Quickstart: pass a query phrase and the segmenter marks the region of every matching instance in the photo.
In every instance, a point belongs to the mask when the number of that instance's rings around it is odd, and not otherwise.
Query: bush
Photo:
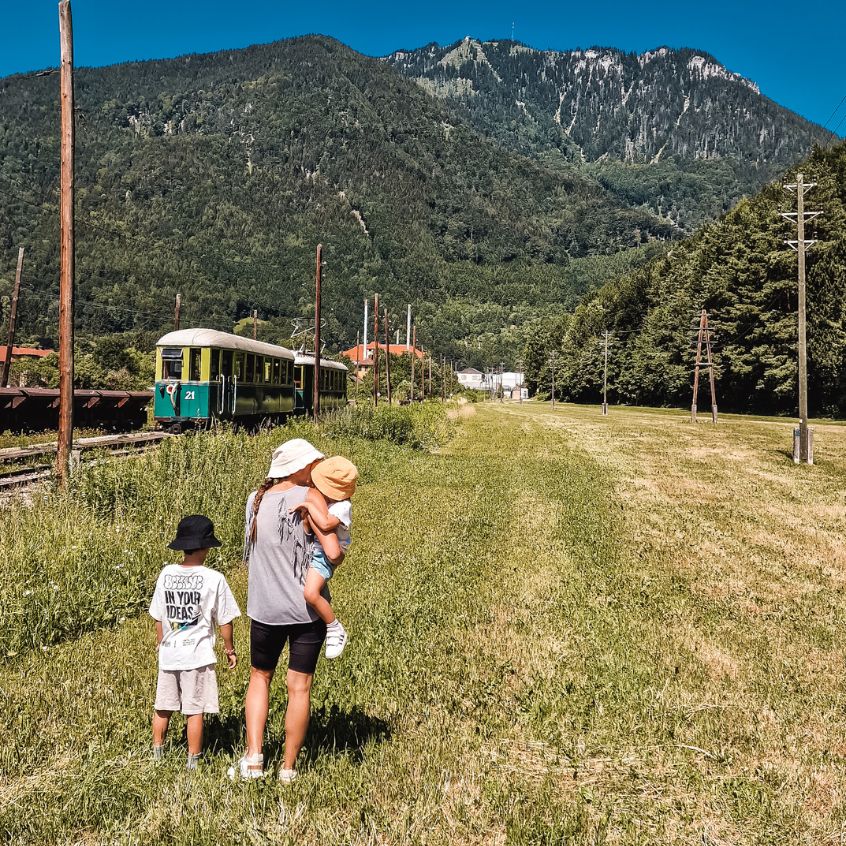
[[[413,448],[434,448],[445,442],[449,435],[450,425],[444,404],[437,402],[429,402],[407,406],[381,405],[375,407],[371,404],[346,407],[325,418],[322,425],[326,434],[333,437],[358,437],[368,440],[386,440],[396,444],[409,446]]]

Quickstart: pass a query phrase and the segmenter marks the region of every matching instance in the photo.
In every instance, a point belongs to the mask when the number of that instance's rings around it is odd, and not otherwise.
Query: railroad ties
[[[0,493],[10,492],[15,489],[28,487],[50,479],[53,471],[52,459],[57,449],[56,443],[44,443],[20,447],[0,449]],[[97,450],[107,450],[111,455],[120,456],[144,451],[156,445],[165,438],[174,437],[168,432],[139,432],[134,433],[81,438],[73,442],[73,452],[81,461],[82,453]],[[50,458],[50,463],[43,463],[46,457]]]

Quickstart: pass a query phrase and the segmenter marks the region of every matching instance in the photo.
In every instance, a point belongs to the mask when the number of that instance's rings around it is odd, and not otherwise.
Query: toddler
[[[358,475],[357,467],[348,460],[340,456],[334,456],[318,463],[311,473],[313,486],[325,497],[329,514],[306,501],[295,509],[300,512],[308,524],[315,526],[325,533],[335,532],[343,555],[349,547],[351,540],[352,509],[350,499],[355,492]],[[327,625],[326,648],[326,658],[333,659],[339,657],[345,648],[348,638],[346,631],[334,613],[331,604],[321,593],[324,585],[330,580],[339,561],[334,565],[329,561],[320,543],[315,539],[312,551],[311,565],[308,570],[304,587],[304,599]]]
[[[224,575],[203,565],[210,549],[222,545],[215,536],[213,522],[203,515],[191,515],[179,521],[176,537],[169,545],[171,549],[184,551],[181,564],[167,564],[159,575],[149,611],[156,623],[159,670],[152,728],[154,758],[160,759],[172,712],[179,710],[186,716],[188,747],[187,769],[195,769],[202,750],[203,718],[204,713],[219,713],[218,690],[215,669],[215,625],[219,626],[229,667],[233,669],[237,662],[233,638],[232,620],[241,614]]]

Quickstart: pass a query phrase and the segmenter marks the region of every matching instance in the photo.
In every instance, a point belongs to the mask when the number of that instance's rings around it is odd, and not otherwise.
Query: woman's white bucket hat
[[[296,438],[287,441],[274,450],[269,470],[267,474],[267,478],[285,478],[313,463],[324,458],[324,454],[319,451],[310,443],[304,439]]]

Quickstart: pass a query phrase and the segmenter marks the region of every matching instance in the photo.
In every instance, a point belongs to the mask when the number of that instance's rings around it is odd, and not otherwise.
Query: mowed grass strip
[[[30,652],[4,666],[1,705],[13,720],[0,729],[0,765],[7,788],[0,800],[0,827],[14,843],[427,843],[834,843],[843,821],[842,582],[838,545],[846,438],[827,429],[828,457],[814,469],[788,466],[779,427],[742,421],[717,430],[687,427],[678,417],[614,411],[606,421],[592,408],[481,407],[446,450],[434,455],[379,445],[348,446],[368,457],[374,472],[357,497],[353,554],[334,582],[336,609],[351,631],[352,645],[341,661],[318,666],[313,726],[298,783],[230,785],[223,774],[241,747],[246,662],[232,675],[221,670],[223,714],[211,727],[204,769],[192,777],[184,772],[180,745],[159,768],[148,761],[148,725],[155,673],[150,622],[139,617],[52,648]],[[784,528],[785,514],[794,512],[817,541],[809,553]],[[284,708],[280,691],[271,712],[269,759],[276,762]],[[698,497],[713,492],[706,509],[690,493],[690,480],[705,478]],[[229,575],[242,602],[245,576],[237,567]],[[245,625],[238,626],[245,660]],[[802,522],[815,509],[820,519]]]

